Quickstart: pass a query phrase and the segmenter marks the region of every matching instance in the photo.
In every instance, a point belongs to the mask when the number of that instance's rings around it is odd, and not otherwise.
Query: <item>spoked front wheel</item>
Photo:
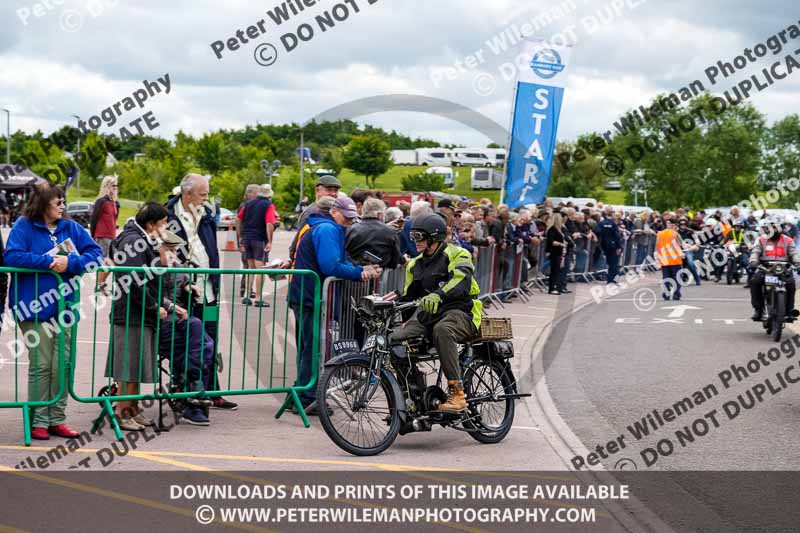
[[[469,420],[463,424],[473,438],[482,443],[491,444],[497,443],[504,439],[512,427],[515,410],[514,399],[504,397],[515,394],[514,379],[509,366],[486,360],[477,360],[468,366],[464,373],[464,386],[469,405]]]
[[[379,380],[371,375],[368,360],[352,360],[337,366],[326,369],[318,384],[317,395],[317,402],[326,402],[328,409],[320,407],[320,421],[326,433],[336,445],[349,453],[359,456],[368,456],[380,454],[392,445],[398,434],[400,427],[400,418],[392,384],[382,373]]]
[[[779,342],[781,338],[783,329],[786,306],[786,292],[778,292],[775,296],[775,301],[772,331],[771,330],[772,337],[775,342]]]

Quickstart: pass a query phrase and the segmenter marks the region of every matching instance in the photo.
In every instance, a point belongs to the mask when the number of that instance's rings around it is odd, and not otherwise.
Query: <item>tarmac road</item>
[[[548,388],[563,418],[589,449],[623,435],[628,448],[602,462],[609,468],[625,455],[645,468],[639,452],[646,447],[653,447],[659,439],[672,436],[676,450],[650,467],[658,470],[783,470],[800,468],[800,443],[794,437],[800,423],[800,384],[783,386],[775,373],[793,365],[788,378],[800,377],[794,350],[800,351],[794,342],[775,343],[767,337],[761,325],[750,321],[749,293],[739,285],[731,286],[708,283],[687,288],[680,303],[658,300],[650,311],[637,308],[629,293],[586,308],[560,327],[568,328],[558,352],[545,350]],[[719,428],[708,418],[709,433],[681,446],[673,433],[716,409]],[[654,417],[657,431],[648,424],[649,432],[638,443],[627,427],[656,410],[663,416],[666,409],[677,411],[674,421],[662,424]],[[722,407],[725,402],[736,401],[740,393],[749,406],[747,391],[760,383],[767,389],[753,408],[743,410],[731,421]],[[762,351],[768,367],[759,361],[756,373],[745,366]],[[766,351],[776,347],[781,350],[779,360],[771,362]],[[730,365],[744,366],[748,376],[740,372],[741,382]],[[795,335],[791,330],[784,330],[784,341]],[[768,377],[773,390],[764,382]]]
[[[677,530],[795,530],[798,518],[793,502],[798,488],[796,471],[800,466],[800,368],[800,341],[792,330],[785,330],[782,344],[768,339],[761,325],[750,321],[749,293],[740,285],[732,286],[711,283],[686,288],[680,303],[649,299],[644,306],[635,302],[631,291],[585,308],[557,327],[544,349],[546,380],[551,398],[565,423],[603,466],[619,478],[631,482],[633,494]],[[573,467],[590,458],[574,459]],[[731,365],[742,367],[737,376]]]

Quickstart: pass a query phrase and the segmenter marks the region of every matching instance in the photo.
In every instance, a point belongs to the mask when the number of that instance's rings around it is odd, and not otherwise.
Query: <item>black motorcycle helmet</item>
[[[447,236],[447,225],[445,219],[439,214],[431,213],[418,216],[413,220],[410,234],[411,240],[415,242],[427,241],[429,244],[435,242],[443,242]]]

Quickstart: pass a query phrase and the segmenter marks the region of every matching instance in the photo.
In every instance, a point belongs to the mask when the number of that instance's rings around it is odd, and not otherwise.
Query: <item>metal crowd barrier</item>
[[[484,247],[477,247],[478,255],[475,267],[475,278],[480,288],[480,297],[484,297],[490,293],[492,289],[493,281],[495,277],[495,245],[491,245]]]
[[[60,292],[63,282],[60,275],[51,271],[41,271],[10,267],[0,267],[0,276],[10,275],[9,291],[7,296],[9,313],[4,314],[4,326],[0,340],[5,348],[0,356],[0,408],[22,408],[24,440],[26,446],[31,445],[31,431],[36,409],[48,409],[62,399],[67,389],[66,379],[72,357],[67,357],[65,329],[58,321],[64,319],[65,301]],[[51,362],[55,355],[54,371],[57,375],[57,391],[52,390],[53,382],[49,383],[48,399],[37,399],[41,394],[36,376],[46,372],[37,372],[41,358],[50,356]],[[33,302],[19,302],[19,280],[28,276],[33,276],[35,292],[46,291]],[[51,340],[55,336],[54,354],[40,354],[41,335],[47,335]],[[42,308],[57,303],[57,311],[53,320],[40,321],[39,314]],[[27,366],[28,372],[20,379],[20,366]],[[21,334],[20,323],[25,323],[26,331]],[[20,303],[12,308],[12,300]],[[27,351],[27,364],[23,360]],[[21,393],[20,386],[25,389],[26,393]]]
[[[223,395],[286,394],[286,399],[277,414],[278,419],[293,402],[306,427],[311,427],[297,394],[315,387],[318,375],[318,337],[321,294],[319,276],[310,270],[259,270],[121,267],[102,267],[98,271],[108,271],[115,291],[110,297],[97,292],[89,302],[81,302],[81,315],[93,317],[74,324],[72,332],[72,349],[78,356],[72,370],[69,386],[70,395],[79,402],[102,404],[102,414],[95,422],[93,431],[97,430],[104,415],[109,417],[118,439],[122,437],[112,406],[113,401],[212,399]],[[182,301],[178,279],[180,275],[188,276],[188,280],[195,288],[193,296],[178,304],[199,321],[202,334],[200,340],[190,337],[188,325],[175,308],[163,318],[158,313],[151,321],[156,323],[148,330],[139,326],[148,314],[156,314],[147,298],[160,302],[166,297],[175,302]],[[122,376],[128,376],[129,382],[141,382],[147,356],[153,365],[153,383],[133,394],[125,394],[120,389],[115,397],[100,393],[99,386],[108,392],[116,384],[114,364],[119,356],[123,365]],[[287,275],[300,276],[302,286],[313,284],[314,309],[298,306],[298,321],[290,311],[287,298],[288,285],[282,281]],[[311,376],[307,383],[297,383],[302,332],[303,312],[313,313]],[[265,276],[258,300],[268,303],[270,307],[239,304],[239,277],[245,274],[254,278]],[[204,390],[188,390],[190,349],[197,340],[201,350],[198,381],[205,382]],[[92,331],[91,353],[78,353],[76,346],[79,327]],[[203,281],[206,276],[219,276],[219,294],[213,303],[207,299],[210,284]],[[114,317],[114,307],[107,308],[114,298],[125,298],[125,318]],[[141,290],[142,301],[131,307],[131,290],[124,287],[137,283],[136,295]],[[89,378],[78,381],[74,375],[78,365],[89,370]],[[204,350],[208,341],[213,341],[213,361],[207,362]],[[98,359],[98,346],[108,345],[105,358]],[[129,365],[135,365],[138,381],[130,378]],[[131,317],[131,309],[142,311],[139,317]],[[149,345],[148,334],[153,334],[155,346]],[[172,275],[172,283],[164,283],[167,274]],[[87,303],[94,311],[86,312]],[[184,345],[178,351],[176,344]]]

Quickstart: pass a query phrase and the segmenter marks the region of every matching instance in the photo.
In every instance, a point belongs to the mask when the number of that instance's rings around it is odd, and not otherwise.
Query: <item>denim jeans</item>
[[[604,270],[607,266],[605,255],[601,249],[597,248],[595,256],[596,260],[595,260],[593,265],[592,270],[596,272],[602,270]]]
[[[187,320],[176,320],[173,327],[173,322],[165,321],[161,324],[159,344],[159,354],[163,357],[170,359],[173,374],[177,376],[183,375],[187,371],[186,384],[202,380],[205,390],[210,390],[216,383],[211,370],[215,357],[214,350],[214,341],[203,327],[202,320],[192,316]],[[187,338],[189,346],[187,355]]]
[[[515,263],[516,248],[509,244],[506,249],[500,252],[501,254],[500,260],[501,264],[500,270],[501,290],[504,291],[509,291],[513,288],[514,261]]]
[[[700,285],[701,281],[697,268],[695,264],[695,254],[701,255],[701,252],[686,251],[686,265],[689,270],[692,274],[697,285]]]
[[[579,248],[575,254],[575,262],[576,264],[574,272],[579,273],[583,273],[585,272],[588,259],[589,255],[589,251],[585,248]]]
[[[636,266],[640,266],[644,263],[646,258],[648,254],[648,245],[644,244],[637,244],[636,249]]]

